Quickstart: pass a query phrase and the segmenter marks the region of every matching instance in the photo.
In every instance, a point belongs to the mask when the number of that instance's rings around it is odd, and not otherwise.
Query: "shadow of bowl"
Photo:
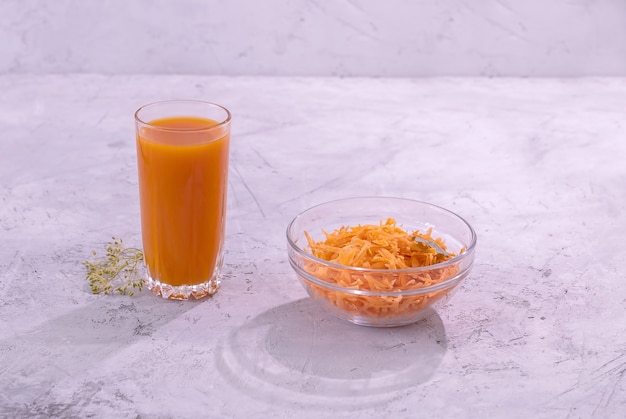
[[[355,398],[361,399],[358,404],[364,407],[371,406],[393,397],[395,392],[424,383],[432,377],[446,351],[445,329],[439,316],[434,312],[425,320],[408,326],[395,328],[365,328],[341,321],[323,310],[310,299],[303,299],[268,310],[231,332],[225,341],[218,344],[216,364],[219,371],[230,384],[254,398],[267,401],[293,402],[299,406],[323,407],[332,401],[333,407],[340,407],[344,399],[346,408],[356,405]]]

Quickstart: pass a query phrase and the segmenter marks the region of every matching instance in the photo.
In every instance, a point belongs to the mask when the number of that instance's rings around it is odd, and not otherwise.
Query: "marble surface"
[[[0,417],[22,418],[43,417],[392,417],[621,418],[626,410],[626,284],[624,280],[626,179],[626,79],[347,79],[184,76],[0,75]],[[197,302],[167,302],[145,292],[133,297],[91,295],[81,263],[114,235],[140,247],[140,232],[133,121],[133,110],[148,102],[172,97],[214,100],[232,109],[233,123],[224,285],[215,297]],[[425,321],[405,328],[371,329],[340,322],[321,311],[309,299],[287,264],[285,229],[292,216],[311,205],[336,198],[362,195],[387,195],[425,200],[458,212],[474,226],[479,238],[475,270],[448,305]]]
[[[0,4],[0,73],[168,73],[228,75],[339,76],[602,76],[626,76],[626,2],[622,0],[420,0],[332,0],[266,0],[262,2],[245,0],[132,0],[85,1],[81,0],[3,0]]]

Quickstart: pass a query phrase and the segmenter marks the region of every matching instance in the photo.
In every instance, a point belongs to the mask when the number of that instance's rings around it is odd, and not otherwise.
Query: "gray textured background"
[[[485,76],[547,76],[626,75],[626,2],[622,0],[421,0],[345,0],[331,1],[309,0],[224,1],[214,0],[106,0],[3,0],[0,4],[0,73],[72,73],[77,72],[119,74],[146,73],[248,75],[431,76],[442,75]]]

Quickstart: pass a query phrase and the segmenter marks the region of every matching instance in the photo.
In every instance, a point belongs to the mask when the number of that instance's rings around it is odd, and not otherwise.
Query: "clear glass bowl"
[[[448,301],[457,287],[469,274],[473,265],[477,238],[473,228],[462,218],[449,210],[420,201],[400,198],[378,197],[360,197],[339,200],[317,205],[297,215],[287,227],[288,258],[300,281],[310,296],[337,317],[360,325],[382,327],[402,326],[422,320]],[[323,231],[330,232],[343,226],[353,226],[383,222],[390,217],[395,219],[398,226],[409,232],[417,230],[424,232],[432,228],[432,238],[442,238],[447,247],[447,251],[458,255],[447,261],[426,267],[390,270],[359,268],[335,264],[315,257],[309,251],[305,231],[316,241],[325,239]],[[336,278],[347,277],[351,280],[346,282],[395,281],[394,283],[412,283],[411,288],[388,291],[367,290],[362,287],[349,288],[339,285]]]

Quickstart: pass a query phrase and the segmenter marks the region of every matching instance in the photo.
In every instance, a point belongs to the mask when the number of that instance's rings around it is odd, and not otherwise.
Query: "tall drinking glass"
[[[226,200],[231,118],[230,112],[220,105],[199,101],[175,100],[154,103],[141,107],[135,114],[137,155],[143,247],[147,271],[147,287],[164,298],[185,300],[191,298],[200,298],[214,294],[220,286],[220,271],[222,266],[226,213]]]

